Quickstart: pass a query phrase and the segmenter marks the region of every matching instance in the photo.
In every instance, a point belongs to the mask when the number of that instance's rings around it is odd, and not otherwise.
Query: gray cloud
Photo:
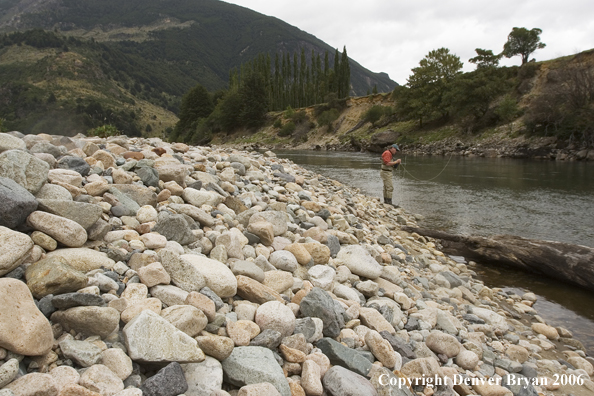
[[[349,56],[370,70],[377,72],[387,72],[391,78],[404,85],[411,71],[430,50],[446,46],[464,61],[464,71],[474,70],[474,65],[468,63],[468,59],[476,55],[473,49],[478,48],[492,49],[496,53],[501,51],[509,33],[513,27],[542,28],[541,39],[548,46],[532,55],[538,60],[546,60],[594,48],[594,21],[591,2],[584,0],[567,0],[562,2],[550,0],[505,0],[489,2],[466,0],[439,1],[431,0],[406,1],[396,0],[369,0],[364,3],[346,0],[301,0],[297,2],[285,0],[232,0],[227,2],[237,4],[267,15],[274,16],[311,34],[340,50],[346,45]],[[503,65],[520,65],[520,58],[502,60]]]

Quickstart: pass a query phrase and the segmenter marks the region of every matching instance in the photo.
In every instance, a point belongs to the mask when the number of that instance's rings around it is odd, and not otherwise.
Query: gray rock
[[[149,205],[155,207],[157,204],[157,197],[156,193],[147,187],[136,184],[114,184],[113,187],[127,197],[134,201],[137,205],[142,206]],[[113,194],[115,195],[120,199],[119,195]]]
[[[503,376],[501,381],[501,385],[506,388],[512,391],[514,396],[538,396],[538,392],[536,390],[530,382],[528,378],[520,374],[508,374]]]
[[[337,255],[336,259],[343,262],[351,271],[354,274],[371,279],[376,279],[382,274],[382,267],[370,254],[362,245],[349,245],[342,248]]]
[[[194,242],[196,238],[192,232],[190,226],[183,215],[179,214],[172,214],[166,211],[163,211],[159,213],[157,224],[152,231],[157,232],[164,236],[169,240],[175,241],[183,245],[187,245]]]
[[[203,226],[212,227],[214,224],[214,219],[212,216],[201,209],[189,204],[170,204],[169,208],[180,214],[185,214],[189,216],[196,221],[197,221]]]
[[[199,363],[195,363],[183,364],[181,365],[185,378],[187,382],[188,388],[185,392],[185,396],[209,396],[214,392],[222,389],[223,377],[223,371],[221,363],[217,359],[207,356],[203,362]]]
[[[200,291],[206,284],[204,277],[196,267],[182,258],[176,253],[168,249],[163,249],[159,252],[162,265],[170,276],[173,284],[182,289],[188,292],[196,291]]]
[[[523,368],[521,363],[517,362],[507,359],[502,359],[496,358],[494,361],[493,366],[501,368],[511,373],[518,373],[523,370],[521,369]]]
[[[175,327],[175,326],[159,315],[149,310],[144,310],[127,324],[123,330],[125,344],[128,350],[128,354],[132,360],[142,362],[152,362],[156,363],[163,362],[169,362],[192,363],[204,361],[205,356],[198,346],[197,341]]]
[[[56,311],[56,309],[52,303],[52,300],[54,296],[51,294],[40,299],[38,305],[39,310],[48,318],[50,317],[52,313]]]
[[[200,293],[204,295],[213,301],[215,305],[215,307],[217,311],[222,308],[225,304],[221,298],[213,291],[210,288],[206,287],[202,287],[204,288],[200,289]]]
[[[87,230],[88,235],[88,239],[94,241],[102,241],[105,236],[108,232],[112,230],[112,226],[107,222],[102,219],[100,219]]]
[[[286,173],[279,172],[275,172],[274,171],[273,176],[281,179],[287,182],[292,182],[294,183],[296,179],[295,178],[294,176]]]
[[[100,363],[102,349],[90,342],[85,341],[67,340],[60,341],[59,345],[64,357],[71,359],[82,367],[88,367]]]
[[[126,214],[135,216],[141,205],[140,205],[126,194],[125,194],[117,188],[111,187],[108,192],[114,195],[121,204],[128,210]]]
[[[44,199],[38,199],[39,205],[39,209],[53,214],[59,216],[72,220],[81,225],[84,229],[88,229],[96,223],[100,218],[103,212],[102,207],[98,205],[87,203],[71,201]]]
[[[294,334],[303,334],[305,338],[308,342],[314,342],[318,340],[316,338],[318,333],[316,324],[312,317],[305,317],[307,318],[296,319],[296,324]]]
[[[464,282],[456,275],[453,272],[449,271],[444,271],[440,273],[450,284],[451,288],[454,288],[463,285]]]
[[[377,392],[369,380],[358,374],[339,366],[334,366],[327,371],[323,378],[324,389],[332,396],[357,396],[361,395],[372,396],[378,396]]]
[[[399,353],[404,357],[411,359],[416,359],[416,355],[410,345],[401,338],[393,335],[388,332],[384,330],[380,332],[381,336],[388,341],[395,351]]]
[[[330,338],[324,338],[317,342],[317,346],[329,359],[332,364],[344,367],[361,375],[367,376],[373,364],[367,358],[357,351],[349,348],[346,346]]]
[[[265,382],[271,383],[279,392],[283,396],[290,396],[291,392],[289,386],[282,369],[277,362],[272,351],[263,347],[251,346],[235,347],[230,356],[222,362],[223,370],[226,377],[231,384],[240,387],[245,385],[254,384]]]
[[[83,158],[72,156],[65,156],[60,159],[57,163],[56,168],[62,169],[66,169],[75,171],[79,173],[83,176],[87,176],[90,171],[90,166]]]
[[[278,331],[271,329],[265,329],[263,331],[250,341],[250,346],[257,346],[264,347],[269,349],[274,350],[279,346],[282,340],[282,334]]]
[[[143,166],[136,169],[136,173],[139,177],[145,186],[149,186],[158,187],[159,185],[159,175],[158,171],[154,168],[146,166]]]
[[[102,306],[106,303],[101,296],[93,294],[87,293],[66,293],[55,296],[51,299],[51,303],[55,308],[60,309],[66,309],[78,306]]]
[[[184,394],[188,389],[188,385],[181,366],[178,362],[173,362],[157,372],[156,374],[145,381],[140,388],[143,396],[176,396],[180,394]]]
[[[42,140],[32,146],[29,151],[32,153],[45,153],[50,154],[56,158],[60,157],[63,154],[59,147],[58,147],[47,141]]]
[[[27,150],[27,145],[23,140],[19,138],[6,133],[0,133],[0,152],[11,150]]]
[[[336,258],[336,257],[339,252],[341,248],[341,246],[339,240],[336,236],[332,235],[328,235],[326,244],[330,250],[331,256],[331,257]]]
[[[327,337],[337,337],[345,324],[344,319],[340,313],[336,311],[336,306],[333,299],[327,292],[320,288],[315,287],[301,300],[300,309],[303,316],[319,318],[323,321],[324,325],[323,333]]]
[[[5,177],[13,180],[33,194],[37,193],[46,182],[48,178],[49,165],[41,159],[37,158],[26,152],[18,150],[9,150],[0,154],[0,177]]]
[[[242,275],[247,276],[258,281],[258,282],[263,283],[265,278],[264,272],[262,269],[252,262],[242,260],[232,262],[230,268],[234,275]]]
[[[29,214],[37,209],[37,201],[33,195],[26,189],[11,179],[0,176],[0,226],[4,226],[10,228],[14,228],[24,223]]]
[[[61,186],[54,184],[48,184],[50,183],[44,185],[35,195],[37,199],[46,199],[65,200],[72,201],[73,199],[71,193],[65,188]]]

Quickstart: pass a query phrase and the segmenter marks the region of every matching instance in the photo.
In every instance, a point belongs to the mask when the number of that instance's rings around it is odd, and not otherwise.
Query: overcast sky
[[[495,53],[500,53],[513,27],[542,28],[541,40],[547,47],[537,51],[530,57],[539,60],[545,60],[567,55],[594,48],[594,3],[590,0],[496,0],[491,2],[476,0],[418,0],[414,1],[388,0],[351,1],[347,0],[227,0],[227,2],[243,6],[263,14],[276,17],[309,33],[341,51],[346,44],[348,56],[371,71],[388,73],[391,79],[405,85],[412,70],[429,51],[442,47],[448,48],[463,61],[465,71],[474,70],[475,66],[467,61],[476,55],[475,48],[491,49]],[[502,60],[501,65],[520,65],[520,56]]]

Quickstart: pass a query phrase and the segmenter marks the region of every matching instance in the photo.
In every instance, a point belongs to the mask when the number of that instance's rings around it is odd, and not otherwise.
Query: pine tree
[[[350,93],[350,67],[346,49],[346,46],[344,46],[340,63],[340,79],[339,98],[349,97]]]

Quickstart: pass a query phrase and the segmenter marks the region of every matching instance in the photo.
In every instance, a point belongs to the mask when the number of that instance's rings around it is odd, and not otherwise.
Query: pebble
[[[0,381],[2,396],[29,394],[58,396],[204,395],[411,395],[407,390],[383,386],[383,380],[451,375],[465,371],[469,377],[487,377],[523,374],[532,378],[572,372],[594,375],[592,361],[568,331],[545,324],[534,309],[535,294],[503,294],[475,279],[472,271],[438,251],[436,244],[400,229],[400,224],[415,224],[418,218],[400,209],[392,209],[340,183],[308,171],[274,155],[166,143],[157,138],[55,138],[43,135],[0,134],[0,196],[1,200],[0,241]],[[465,394],[512,394],[504,387],[459,388]],[[451,389],[415,388],[425,395],[453,395]],[[582,388],[562,389],[563,393],[588,394],[589,380]],[[22,227],[28,217],[31,228]],[[69,155],[62,146],[72,147]]]

